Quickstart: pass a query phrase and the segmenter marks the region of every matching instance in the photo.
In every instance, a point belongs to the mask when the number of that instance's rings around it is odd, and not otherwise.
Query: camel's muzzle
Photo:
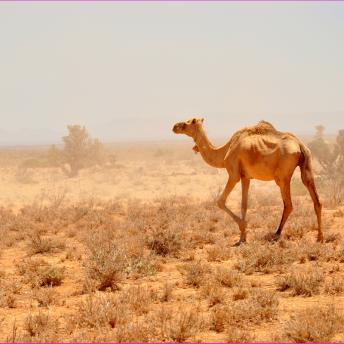
[[[173,132],[177,134],[182,132],[183,127],[184,129],[184,124],[182,123],[178,123],[176,124],[175,124],[172,130],[173,130]]]

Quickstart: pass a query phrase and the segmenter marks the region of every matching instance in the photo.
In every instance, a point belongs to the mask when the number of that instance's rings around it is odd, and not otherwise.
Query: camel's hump
[[[238,142],[239,138],[244,136],[259,135],[277,135],[281,134],[280,132],[276,130],[274,126],[270,123],[266,121],[263,120],[254,126],[250,127],[246,127],[241,129],[235,133],[234,134],[230,140],[230,145],[232,146],[237,142]]]
[[[246,130],[249,135],[262,134],[267,134],[271,133],[273,134],[277,134],[278,132],[272,124],[266,121],[262,120],[257,125],[250,127],[246,128]]]

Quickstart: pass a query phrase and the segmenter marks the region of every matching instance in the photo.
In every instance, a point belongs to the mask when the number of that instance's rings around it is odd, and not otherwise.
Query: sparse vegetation
[[[18,266],[19,273],[23,276],[24,282],[30,284],[32,288],[39,287],[52,287],[61,285],[64,278],[64,268],[49,263],[42,259],[26,259],[19,263]]]
[[[284,335],[288,341],[299,342],[328,342],[332,340],[334,335],[340,331],[344,320],[343,314],[333,305],[328,305],[326,306],[316,306],[296,312],[287,323],[284,330]]]
[[[344,200],[344,180],[343,176],[344,166],[344,130],[339,130],[335,143],[329,143],[324,138],[325,127],[321,125],[316,127],[316,132],[314,140],[309,143],[309,146],[314,156],[321,166],[322,179],[323,183],[323,191],[325,191],[329,203],[333,206],[342,204]]]
[[[328,325],[341,317],[343,289],[343,237],[341,233],[343,210],[339,204],[323,209],[325,244],[316,243],[313,236],[315,217],[309,195],[300,191],[304,187],[296,174],[293,186],[301,189],[293,196],[294,209],[278,243],[271,243],[271,237],[280,219],[282,207],[278,189],[252,184],[252,196],[247,218],[250,229],[246,245],[233,247],[238,232],[234,223],[228,219],[207,195],[198,193],[200,182],[205,189],[214,190],[217,184],[222,184],[222,175],[209,170],[194,157],[190,147],[184,152],[175,152],[173,159],[151,148],[149,155],[149,169],[142,152],[108,148],[116,153],[116,165],[81,170],[78,179],[66,179],[58,157],[64,147],[56,147],[49,152],[41,151],[17,154],[14,162],[2,160],[8,171],[14,171],[22,162],[31,158],[38,161],[24,164],[33,183],[23,184],[3,169],[1,176],[10,183],[0,215],[0,341],[82,341],[87,342],[112,341],[268,341],[343,340],[344,334],[340,326]],[[298,313],[311,302],[326,310],[318,316],[322,323]],[[235,189],[231,200],[235,203],[240,194]],[[327,308],[327,302],[334,302],[337,308]],[[55,163],[46,161],[55,154]]]
[[[321,285],[324,281],[324,274],[319,267],[313,267],[311,268],[305,268],[292,270],[292,272],[278,278],[277,282],[279,290],[283,291],[288,289],[292,289],[292,295],[298,295],[311,296],[319,293]]]

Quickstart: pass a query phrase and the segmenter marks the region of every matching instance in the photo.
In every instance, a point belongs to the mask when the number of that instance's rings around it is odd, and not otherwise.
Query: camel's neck
[[[207,136],[203,128],[200,127],[194,140],[198,147],[199,151],[206,163],[213,167],[220,168],[224,168],[224,159],[228,151],[229,147],[229,142],[224,145],[220,147],[216,147],[212,145]]]

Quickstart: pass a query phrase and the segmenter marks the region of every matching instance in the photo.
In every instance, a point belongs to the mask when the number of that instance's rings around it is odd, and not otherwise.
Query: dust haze
[[[224,3],[190,2],[76,3],[0,3],[0,185],[0,342],[60,342],[64,341],[105,342],[197,342],[235,342],[270,341],[315,342],[344,341],[344,243],[344,148],[343,61],[344,3]],[[202,117],[205,131],[214,146],[225,144],[237,130],[266,120],[283,132],[292,132],[310,149],[315,183],[322,205],[323,243],[316,242],[317,222],[311,198],[296,168],[290,183],[293,209],[278,242],[272,241],[272,236],[278,227],[284,207],[276,182],[251,181],[247,217],[247,243],[235,246],[240,234],[238,226],[217,204],[228,180],[227,170],[207,165],[191,137],[173,134],[174,123]],[[236,214],[241,214],[241,186],[239,182],[230,194],[226,204]]]

